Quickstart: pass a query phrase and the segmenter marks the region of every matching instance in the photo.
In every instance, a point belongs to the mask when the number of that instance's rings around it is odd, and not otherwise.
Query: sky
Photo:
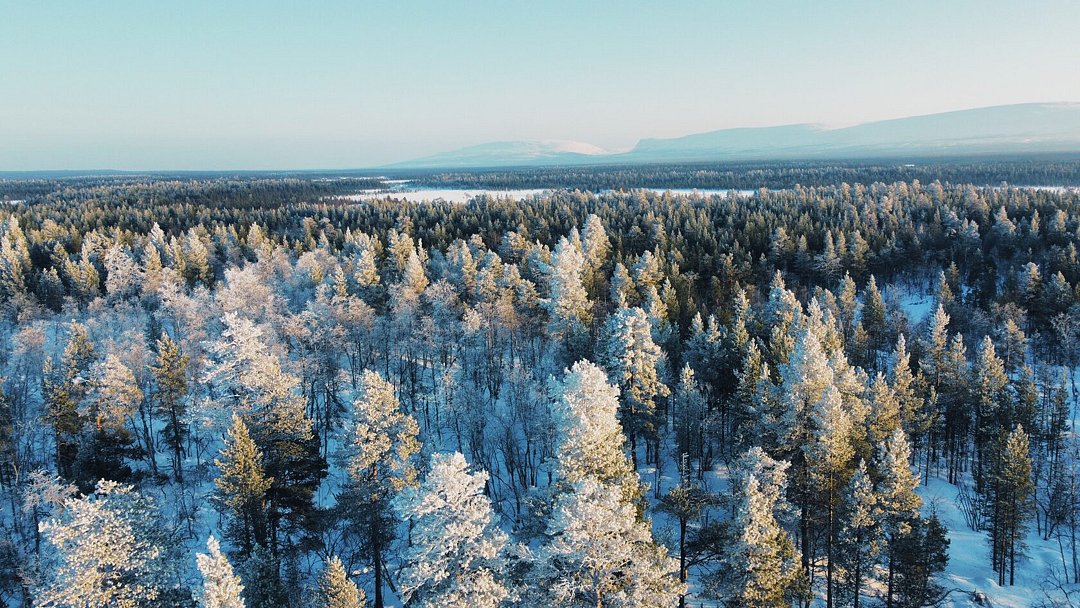
[[[1080,101],[1080,1],[910,0],[902,2],[827,0],[572,1],[292,1],[0,0],[0,171],[64,169],[190,170],[364,168],[492,141],[559,139],[582,141],[611,149],[627,149],[643,138],[670,137],[725,128],[810,122],[837,125],[1009,103]]]

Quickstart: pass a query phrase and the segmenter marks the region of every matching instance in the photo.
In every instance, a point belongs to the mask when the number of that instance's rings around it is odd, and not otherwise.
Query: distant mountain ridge
[[[1080,153],[1080,103],[1028,103],[972,109],[878,121],[834,129],[808,124],[726,129],[666,139],[643,139],[629,152],[611,152],[581,142],[549,141],[498,142],[470,147],[391,165],[397,168],[462,168],[714,161],[883,158],[900,157],[934,157],[989,154]]]

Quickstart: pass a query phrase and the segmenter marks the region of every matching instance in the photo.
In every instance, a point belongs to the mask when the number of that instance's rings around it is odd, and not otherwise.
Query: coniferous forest
[[[28,176],[0,181],[0,556],[0,605],[19,607],[598,607],[961,606],[997,598],[997,606],[1076,606],[1080,600],[1080,440],[1076,433],[1080,333],[1080,162],[1036,158],[921,164],[773,163],[410,173],[396,177],[437,188],[550,188],[519,200],[481,193],[464,203],[404,200],[391,192],[358,200],[345,195],[386,185],[385,176],[310,174]],[[674,193],[667,188],[709,188],[727,193]]]

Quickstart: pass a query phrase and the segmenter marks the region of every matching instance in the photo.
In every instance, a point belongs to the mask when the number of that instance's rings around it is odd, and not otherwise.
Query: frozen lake
[[[505,190],[483,189],[402,189],[363,190],[356,193],[329,197],[333,199],[359,201],[390,198],[415,202],[442,200],[453,203],[463,203],[475,197],[486,195],[496,199],[520,200],[549,191],[554,189],[515,189]],[[643,190],[659,194],[668,192],[678,195],[694,195],[703,197],[716,196],[729,197],[733,191],[739,197],[749,197],[755,194],[756,190],[686,189],[635,188],[631,190]],[[408,180],[400,180],[394,183],[403,183]],[[608,190],[601,193],[613,192]]]

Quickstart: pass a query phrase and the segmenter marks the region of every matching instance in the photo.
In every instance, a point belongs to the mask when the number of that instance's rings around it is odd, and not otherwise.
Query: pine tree
[[[998,574],[998,585],[1015,584],[1015,568],[1018,557],[1022,557],[1026,548],[1025,538],[1032,513],[1032,495],[1035,487],[1032,478],[1032,462],[1027,434],[1022,426],[1018,426],[1006,437],[993,477],[991,493],[991,539],[994,569]]]
[[[177,481],[183,481],[183,448],[188,432],[186,421],[186,406],[184,398],[188,391],[186,371],[191,357],[182,353],[178,344],[163,332],[157,340],[157,357],[150,369],[155,379],[156,389],[154,396],[157,412],[165,418],[163,433],[165,441],[172,449],[173,455],[173,472]]]
[[[27,293],[30,273],[33,268],[30,257],[29,244],[16,216],[11,214],[4,224],[3,233],[0,237],[0,296],[3,302],[10,302]]]
[[[393,507],[402,521],[409,522],[410,544],[403,557],[404,565],[398,580],[406,603],[419,608],[495,608],[508,597],[509,591],[503,580],[507,573],[507,535],[499,529],[490,501],[483,493],[489,477],[486,472],[470,473],[464,457],[460,453],[432,455],[428,474],[419,487],[405,489],[393,500]]]
[[[586,220],[584,229],[582,233],[582,246],[586,267],[583,282],[588,294],[595,299],[600,295],[601,285],[604,277],[601,271],[606,264],[611,250],[611,244],[600,218],[594,214],[590,214]]]
[[[654,541],[647,523],[637,519],[634,506],[622,499],[618,492],[592,477],[587,477],[574,483],[569,491],[558,496],[546,530],[546,543],[539,550],[533,572],[532,590],[558,606],[647,608],[675,605],[686,588],[675,575],[678,566],[663,547]]]
[[[692,461],[701,459],[703,455],[703,423],[706,413],[705,400],[694,378],[694,373],[689,364],[685,364],[680,374],[679,383],[671,397],[672,413],[675,438],[675,456],[680,461],[684,456]]]
[[[790,608],[793,601],[808,598],[809,582],[800,566],[800,556],[791,539],[777,522],[774,513],[773,497],[752,473],[741,478],[741,486],[736,494],[738,500],[733,526],[736,536],[734,544],[728,548],[724,560],[723,577],[713,585],[729,607],[755,606],[765,608]]]
[[[811,420],[811,436],[803,448],[808,468],[809,480],[817,490],[825,521],[826,562],[826,605],[832,608],[836,565],[835,546],[838,531],[837,513],[842,489],[846,483],[855,447],[851,444],[852,420],[843,407],[839,391],[834,387],[829,387],[819,401],[814,404]]]
[[[877,504],[880,514],[883,532],[887,541],[889,566],[886,595],[887,603],[891,605],[893,599],[898,546],[902,538],[909,533],[913,522],[917,520],[921,506],[921,499],[915,491],[919,484],[919,480],[912,471],[910,465],[910,447],[902,430],[897,429],[885,444],[881,446],[876,454],[874,469],[879,477],[877,485]]]
[[[872,274],[866,286],[864,296],[861,321],[870,338],[870,348],[875,349],[880,348],[886,336],[887,326],[887,312],[885,304],[875,278]]]
[[[669,514],[676,518],[679,524],[679,538],[678,542],[679,556],[679,581],[685,585],[688,573],[687,554],[687,535],[689,525],[701,517],[708,506],[715,502],[714,497],[691,479],[688,458],[684,455],[680,462],[680,479],[679,484],[672,488],[664,497],[658,506],[658,510]],[[685,608],[685,595],[681,595],[679,601],[679,608]]]
[[[950,542],[947,535],[947,529],[943,526],[935,513],[931,513],[930,517],[916,520],[909,531],[894,541],[890,551],[893,555],[895,574],[890,602],[894,605],[905,608],[918,608],[938,605],[950,594],[934,578],[944,571],[948,563],[949,549]]]
[[[265,496],[274,481],[265,476],[263,469],[263,456],[248,432],[248,428],[240,416],[234,416],[226,444],[215,464],[221,472],[215,480],[217,502],[232,516],[232,535],[240,541],[243,556],[249,556],[256,546],[267,547],[267,538],[265,506]]]
[[[981,343],[972,368],[972,385],[975,410],[975,428],[974,445],[977,458],[973,472],[976,484],[976,491],[980,493],[985,491],[986,477],[990,471],[990,455],[994,439],[1000,434],[1003,418],[1007,417],[1006,411],[1008,396],[1006,392],[1008,381],[1003,362],[997,357],[993,343],[989,336],[985,336]]]
[[[615,309],[619,309],[628,307],[637,302],[634,295],[636,291],[633,281],[627,269],[621,262],[616,262],[610,281],[610,291],[609,298],[612,305]]]
[[[164,538],[159,531],[156,507],[150,498],[139,495],[132,487],[102,480],[91,495],[63,500],[59,514],[41,525],[41,532],[52,548],[55,561],[44,569],[47,575],[37,592],[35,603],[39,605],[75,608],[87,606],[107,606],[121,608],[137,608],[148,605],[159,599],[167,584],[168,572]]]
[[[618,417],[618,389],[607,382],[607,377],[599,367],[589,361],[579,361],[568,370],[562,379],[553,381],[549,390],[554,397],[552,415],[557,435],[556,472],[559,483],[570,484],[591,477],[608,486],[619,488],[622,496],[631,503],[640,499],[642,491],[638,476],[624,452],[626,440]]]
[[[64,349],[59,370],[54,371],[52,360],[45,361],[42,377],[42,391],[45,403],[45,416],[53,429],[57,469],[61,476],[70,479],[76,477],[74,467],[79,447],[78,436],[83,423],[78,410],[90,387],[90,372],[96,353],[85,326],[73,321],[69,327],[69,340]]]
[[[580,249],[564,237],[558,243],[552,255],[548,286],[549,296],[545,303],[549,319],[547,328],[549,337],[562,347],[571,361],[587,352],[588,327],[592,320],[591,308],[583,281],[585,266],[585,259]]]
[[[243,599],[247,608],[276,608],[289,605],[288,592],[285,582],[282,580],[280,560],[266,548],[262,546],[256,546],[254,551],[243,563],[240,568],[244,588]]]
[[[383,554],[393,537],[394,526],[389,503],[398,492],[416,484],[417,473],[413,458],[421,448],[418,438],[419,426],[413,418],[402,411],[392,385],[374,372],[366,369],[361,378],[361,396],[353,404],[353,421],[342,438],[340,458],[349,477],[338,497],[339,508],[353,523],[366,542],[365,547],[374,573],[375,583],[373,603],[376,608],[383,608]]]
[[[845,491],[839,515],[842,525],[838,538],[838,558],[839,565],[845,574],[842,587],[844,596],[850,600],[855,608],[861,606],[861,596],[866,580],[872,576],[883,542],[877,499],[865,462],[860,462]]]
[[[139,456],[140,451],[134,447],[132,435],[127,425],[133,418],[143,399],[143,393],[137,383],[133,372],[114,354],[109,353],[105,360],[93,367],[89,394],[80,409],[81,418],[85,420],[84,436],[77,460],[78,478],[82,487],[89,488],[99,479],[111,479],[117,481],[128,481],[133,472],[124,459]],[[148,438],[141,454],[152,454],[152,447]]]
[[[313,604],[314,608],[363,608],[367,605],[365,595],[350,578],[343,564],[337,556],[332,556],[326,563],[325,569],[319,577]]]
[[[233,574],[233,569],[227,558],[221,553],[219,544],[216,538],[210,536],[207,541],[208,554],[196,554],[198,568],[203,578],[203,585],[196,598],[199,608],[244,608],[245,604],[242,598],[244,588],[240,581],[239,577]]]
[[[266,328],[234,313],[226,313],[223,319],[225,326],[220,339],[211,343],[208,349],[213,359],[204,378],[214,383],[223,398],[222,411],[240,413],[254,441],[264,456],[263,467],[272,484],[267,492],[267,538],[271,545],[272,552],[276,552],[282,531],[292,528],[309,529],[315,524],[313,499],[317,487],[326,473],[326,464],[320,452],[318,436],[313,433],[313,425],[305,410],[305,399],[300,393],[300,378],[283,370],[280,356],[270,348],[264,335]]]
[[[656,417],[657,399],[668,395],[670,391],[660,378],[659,364],[663,353],[653,340],[649,321],[642,308],[621,309],[610,317],[605,331],[606,339],[602,348],[600,360],[621,389],[622,419],[629,437],[632,462],[636,462],[637,437],[643,437],[650,442],[650,446],[656,447],[658,421]]]

